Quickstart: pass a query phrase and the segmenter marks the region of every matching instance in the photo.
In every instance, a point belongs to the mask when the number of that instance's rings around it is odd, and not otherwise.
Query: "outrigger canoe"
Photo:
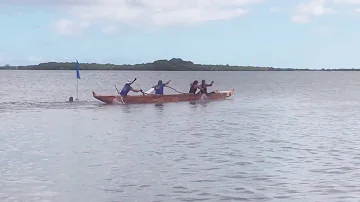
[[[125,97],[118,95],[99,95],[94,92],[91,93],[93,93],[93,97],[107,104],[119,103],[126,104],[143,104],[158,103],[181,102],[185,102],[201,100],[204,95],[198,94],[192,94],[186,93],[180,94],[158,95],[151,94],[149,95],[141,95],[129,96],[129,95]],[[232,96],[234,93],[234,89],[233,89],[229,91],[220,91],[213,93],[208,94],[205,98],[202,99],[206,100],[220,100],[225,99]]]

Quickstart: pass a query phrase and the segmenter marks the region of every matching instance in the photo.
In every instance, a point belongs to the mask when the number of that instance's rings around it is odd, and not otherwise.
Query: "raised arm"
[[[165,85],[167,86],[171,81],[172,80],[170,80],[166,82]]]
[[[136,77],[130,84],[130,85],[134,83],[137,79]]]

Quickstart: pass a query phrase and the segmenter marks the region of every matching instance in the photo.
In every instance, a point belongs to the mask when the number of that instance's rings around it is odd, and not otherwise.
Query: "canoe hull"
[[[195,94],[181,94],[159,95],[149,95],[129,96],[123,97],[119,95],[99,95],[94,92],[91,93],[93,93],[93,97],[102,102],[109,104],[119,103],[124,104],[141,104],[160,103],[181,102],[185,102],[201,100],[201,99],[208,100],[220,100],[225,99],[232,96],[234,93],[234,89],[233,89],[229,91],[220,91],[216,93],[212,93],[207,95],[206,97],[201,97],[205,95]]]

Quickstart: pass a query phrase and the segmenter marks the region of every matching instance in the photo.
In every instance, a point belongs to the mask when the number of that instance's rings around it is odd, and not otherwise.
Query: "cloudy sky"
[[[117,64],[151,62],[158,59],[182,58],[196,63],[265,66],[303,68],[360,68],[359,54],[360,50],[360,0],[0,0],[0,65],[9,64],[13,65],[34,64],[47,61],[70,61],[112,63]]]

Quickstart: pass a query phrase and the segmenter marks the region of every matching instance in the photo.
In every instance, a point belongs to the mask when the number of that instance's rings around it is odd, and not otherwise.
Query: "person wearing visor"
[[[138,90],[131,87],[131,85],[136,81],[136,77],[133,81],[129,80],[126,82],[122,89],[120,93],[119,93],[120,95],[125,97],[130,91],[137,92],[141,92],[143,93],[142,89]]]

